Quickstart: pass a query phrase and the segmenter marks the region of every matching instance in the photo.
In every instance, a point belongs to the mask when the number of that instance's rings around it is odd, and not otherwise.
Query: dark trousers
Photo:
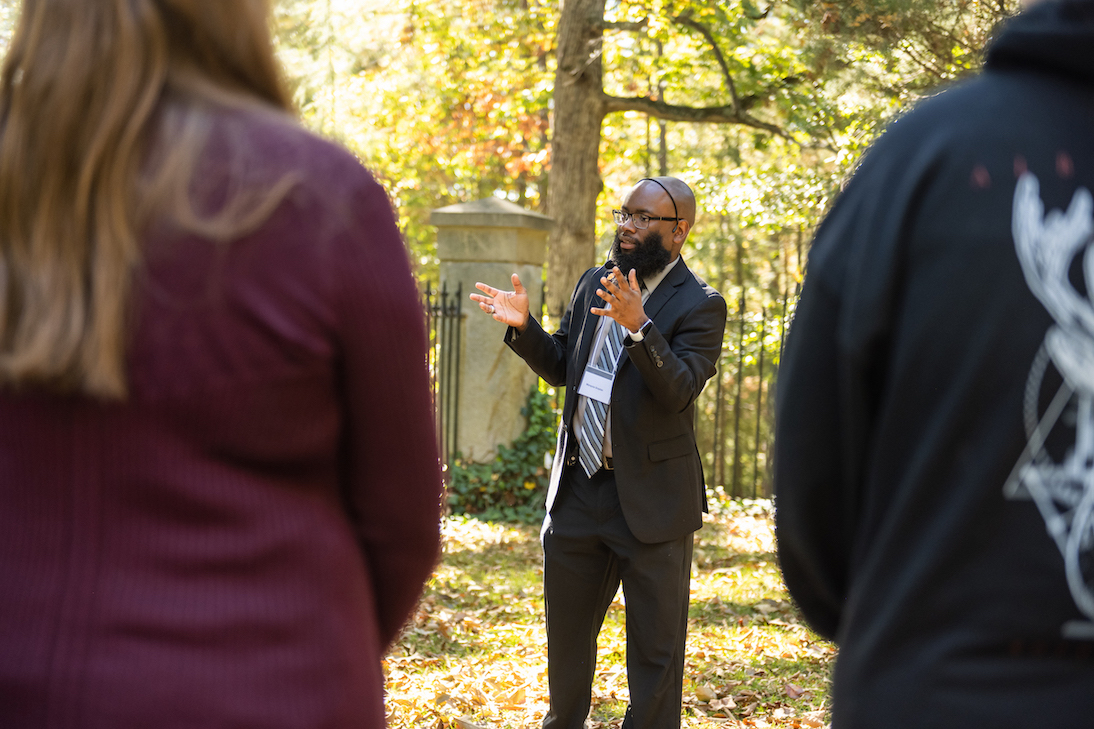
[[[579,466],[566,467],[556,500],[543,528],[544,582],[547,622],[550,709],[544,720],[543,729],[582,729],[590,709],[597,637],[607,610],[622,582],[626,604],[627,666],[630,701],[623,727],[627,729],[675,729],[680,728],[683,666],[694,534],[669,542],[645,545],[632,535],[621,511],[613,472],[602,469],[590,479]]]

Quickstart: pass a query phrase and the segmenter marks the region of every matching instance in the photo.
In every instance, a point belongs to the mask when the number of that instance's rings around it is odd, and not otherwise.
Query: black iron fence
[[[457,449],[460,368],[459,363],[463,311],[462,307],[463,301],[462,284],[457,286],[455,292],[448,292],[447,283],[438,290],[427,285],[424,292],[424,301],[429,323],[429,360],[433,401],[436,414],[440,453],[446,480]]]
[[[771,312],[764,308],[759,315],[734,316],[727,324],[727,339],[715,376],[707,385],[696,407],[696,432],[708,487],[738,497],[770,495],[771,469],[770,457],[774,432],[774,393],[779,362],[786,329],[786,311]],[[447,477],[457,450],[462,318],[469,314],[463,308],[464,294],[460,285],[453,293],[445,284],[439,290],[426,284],[423,294],[429,322],[431,380],[441,456]],[[556,406],[560,406],[564,392],[558,389]]]

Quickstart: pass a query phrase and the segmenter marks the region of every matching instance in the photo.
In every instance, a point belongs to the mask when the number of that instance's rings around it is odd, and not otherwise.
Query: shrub
[[[542,520],[545,513],[545,500],[554,448],[559,412],[553,405],[553,389],[532,389],[521,413],[527,420],[527,428],[509,446],[499,445],[496,457],[489,463],[467,462],[460,453],[456,453],[450,472],[447,499],[452,513],[473,515],[483,520],[534,523]]]

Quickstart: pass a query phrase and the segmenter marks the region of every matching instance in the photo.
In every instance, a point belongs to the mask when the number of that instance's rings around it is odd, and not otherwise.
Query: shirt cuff
[[[633,342],[640,342],[643,340],[646,333],[652,325],[652,320],[648,319],[642,326],[640,326],[637,332],[632,332],[628,330],[628,335]]]

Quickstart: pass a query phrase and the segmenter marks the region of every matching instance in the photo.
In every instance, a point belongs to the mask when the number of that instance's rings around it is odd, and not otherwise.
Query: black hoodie
[[[780,371],[776,457],[776,522],[780,560],[787,585],[812,626],[841,645],[833,682],[834,727],[1094,727],[1094,302],[1094,70],[1094,2],[1045,2],[1013,20],[991,48],[983,75],[926,101],[891,126],[870,152],[816,235],[805,285]]]

